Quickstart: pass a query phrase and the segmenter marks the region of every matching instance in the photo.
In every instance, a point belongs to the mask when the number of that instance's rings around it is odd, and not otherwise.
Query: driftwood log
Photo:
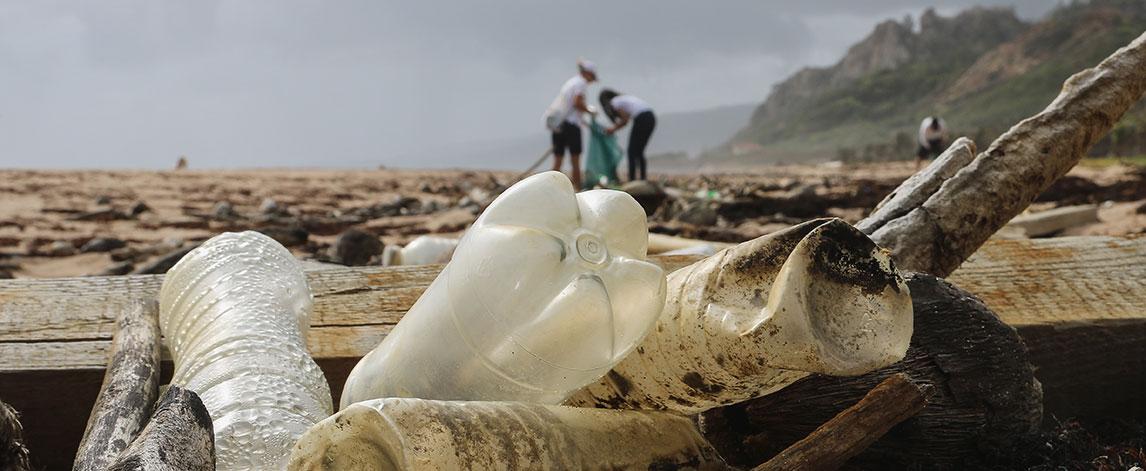
[[[73,470],[103,471],[135,438],[146,424],[158,395],[160,371],[160,335],[158,323],[158,308],[155,300],[137,304],[126,311],[120,317],[103,383],[91,414],[77,453]]]
[[[881,246],[891,249],[900,269],[946,276],[951,273],[1007,222],[1027,208],[1038,195],[1070,170],[1086,153],[1090,147],[1107,133],[1129,108],[1138,102],[1146,91],[1146,37],[1145,33],[1092,68],[1077,73],[1066,81],[1059,96],[1040,113],[1017,124],[993,142],[989,148],[963,167],[970,141],[958,141],[921,177],[908,180],[882,203],[872,215],[857,226]],[[951,169],[960,167],[953,175]]]
[[[828,471],[841,468],[849,459],[863,451],[872,443],[888,432],[892,427],[913,416],[925,407],[930,386],[916,386],[905,374],[896,374],[887,378],[869,392],[857,403],[837,415],[803,439],[797,442],[763,464],[756,467],[753,471],[793,471],[800,470],[817,471],[821,470]]]
[[[107,469],[111,471],[155,471],[164,470],[213,471],[215,467],[214,436],[211,418],[196,393],[171,384],[156,405],[155,411],[147,425],[135,440]]]
[[[955,284],[977,295],[1004,321],[1018,330],[1027,344],[1045,390],[1046,409],[1060,417],[1088,413],[1146,417],[1146,403],[1137,396],[1146,383],[1146,313],[1146,238],[1067,237],[1051,239],[990,241],[949,278]],[[25,280],[0,280],[0,396],[23,414],[25,436],[37,462],[50,469],[69,468],[102,380],[117,315],[138,301],[157,297],[161,275]],[[441,266],[341,268],[307,273],[315,303],[307,344],[337,397],[347,374],[362,355],[374,348],[438,273]],[[697,261],[697,257],[656,257],[670,271]],[[165,374],[170,375],[170,362],[165,361]]]
[[[955,466],[971,451],[1004,446],[1019,436],[1036,429],[1042,418],[1042,394],[1025,348],[1014,329],[1001,322],[978,298],[934,276],[917,274],[907,276],[914,306],[915,334],[905,360],[890,367],[856,377],[809,376],[774,394],[702,414],[700,421],[703,433],[731,465],[750,466],[763,462],[803,438],[892,375],[903,373],[934,390],[927,406],[919,414],[901,424],[849,463],[853,466],[880,469]]]
[[[24,444],[23,431],[17,412],[10,406],[0,400],[0,470],[13,471],[25,471],[30,469],[29,456],[28,450]]]

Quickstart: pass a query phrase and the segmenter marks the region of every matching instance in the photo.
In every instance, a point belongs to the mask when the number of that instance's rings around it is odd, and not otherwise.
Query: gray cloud
[[[702,2],[674,0],[547,2],[512,0],[477,2],[415,2],[284,0],[165,2],[134,0],[95,3],[78,1],[0,2],[0,166],[47,167],[167,167],[182,153],[197,167],[497,165],[493,162],[458,162],[439,150],[463,142],[536,134],[543,143],[539,116],[580,55],[598,61],[604,83],[641,95],[665,112],[762,101],[772,84],[802,66],[831,63],[881,19],[920,13],[926,6],[911,1],[831,2],[754,1]],[[1024,0],[1016,3],[1019,14],[1032,19],[1051,7],[1043,1]],[[932,2],[950,13],[976,2],[948,0]]]

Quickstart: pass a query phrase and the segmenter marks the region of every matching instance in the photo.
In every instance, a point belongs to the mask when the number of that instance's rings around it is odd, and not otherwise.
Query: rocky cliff
[[[1139,0],[1091,0],[1062,6],[1034,25],[1022,22],[1011,9],[973,8],[947,18],[930,9],[922,13],[916,29],[911,19],[880,22],[868,36],[850,48],[840,61],[829,67],[804,69],[779,84],[755,111],[748,125],[733,138],[732,143],[753,143],[764,149],[756,155],[738,157],[771,160],[831,159],[840,155],[865,154],[874,159],[910,157],[915,127],[924,116],[940,113],[956,132],[986,140],[1049,103],[1069,74],[1093,65],[1146,30],[1146,2]],[[730,146],[712,155],[728,158]]]

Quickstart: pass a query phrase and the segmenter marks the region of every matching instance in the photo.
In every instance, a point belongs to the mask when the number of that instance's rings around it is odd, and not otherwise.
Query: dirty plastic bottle
[[[356,403],[311,428],[299,441],[292,453],[289,468],[294,471],[330,471],[352,469],[392,470],[453,469],[486,470],[524,469],[727,469],[726,465],[709,443],[705,441],[689,418],[664,412],[625,411],[570,407],[513,402],[462,402],[396,398],[387,398]]]
[[[842,376],[860,375],[892,364],[905,357],[913,329],[913,311],[909,289],[887,253],[856,228],[839,219],[817,219],[734,246],[672,273],[668,278],[669,294],[657,327],[636,351],[618,363],[608,375],[572,395],[566,404],[577,406],[669,410],[684,414],[693,414],[772,393],[812,373]]]
[[[283,469],[294,441],[312,425],[332,414],[331,395],[323,374],[307,352],[305,337],[312,300],[306,279],[297,260],[284,247],[261,233],[251,231],[218,235],[189,253],[168,272],[160,292],[160,325],[176,367],[171,381],[197,393],[210,413],[214,427],[218,470]]]
[[[575,194],[569,179],[559,172],[545,172],[521,181],[500,194],[464,235],[450,262],[384,341],[358,363],[349,376],[341,399],[342,407],[364,400],[385,397],[412,397],[449,400],[510,400],[557,404],[573,391],[599,378],[643,339],[661,311],[665,297],[665,278],[661,267],[646,261],[647,233],[645,213],[632,197],[620,191],[596,190]]]

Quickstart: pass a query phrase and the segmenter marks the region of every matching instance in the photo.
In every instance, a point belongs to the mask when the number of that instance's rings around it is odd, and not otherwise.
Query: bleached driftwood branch
[[[948,177],[950,170],[964,160],[971,141],[958,141],[934,164],[943,168],[929,169],[922,179],[909,179],[869,217],[857,225],[881,246],[890,248],[900,269],[948,276],[1000,228],[1026,208],[1043,191],[1072,168],[1086,153],[1146,92],[1146,33],[1092,68],[1079,72],[1066,81],[1059,96],[1042,112],[1019,123],[994,141],[988,149],[956,173]]]
[[[211,419],[201,400],[195,393],[172,384],[157,403],[156,408],[147,425],[135,440],[107,469],[111,471],[141,471],[160,470],[215,471],[214,437]]]
[[[118,321],[107,368],[100,393],[93,408],[73,466],[74,470],[103,471],[120,453],[124,451],[146,424],[158,395],[160,371],[160,336],[158,324],[158,307],[155,301],[142,302],[122,313]]]

